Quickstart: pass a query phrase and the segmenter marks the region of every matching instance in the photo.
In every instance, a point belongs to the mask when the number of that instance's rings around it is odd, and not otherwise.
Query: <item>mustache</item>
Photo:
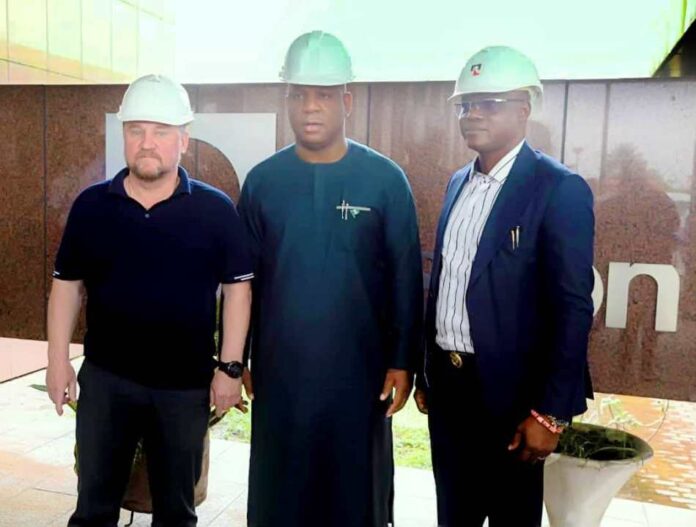
[[[138,154],[137,153],[136,160],[143,159],[151,158],[156,160],[161,161],[161,157],[156,154],[151,152],[142,152]]]

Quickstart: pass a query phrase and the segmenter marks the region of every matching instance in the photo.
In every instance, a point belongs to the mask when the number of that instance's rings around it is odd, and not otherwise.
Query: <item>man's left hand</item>
[[[380,398],[381,402],[387,400],[392,391],[395,391],[392,403],[387,410],[386,416],[390,417],[402,409],[408,399],[412,386],[412,376],[407,370],[395,369],[388,369]]]
[[[560,435],[550,431],[537,421],[533,416],[527,418],[518,426],[512,441],[508,446],[509,451],[519,451],[519,459],[525,462],[534,463],[538,461],[543,460],[556,449]]]
[[[214,376],[210,389],[210,404],[215,407],[216,415],[220,417],[233,406],[237,406],[241,401],[241,378],[237,379],[232,378],[223,372],[216,370]]]

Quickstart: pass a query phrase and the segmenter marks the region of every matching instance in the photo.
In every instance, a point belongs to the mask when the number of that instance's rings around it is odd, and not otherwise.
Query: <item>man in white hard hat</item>
[[[248,517],[249,527],[384,527],[391,522],[393,491],[393,467],[390,416],[402,408],[410,392],[422,318],[422,282],[420,249],[415,209],[409,185],[401,168],[382,155],[345,137],[345,125],[353,100],[345,85],[353,78],[350,59],[344,46],[335,36],[317,31],[300,36],[289,47],[281,77],[287,84],[288,116],[297,141],[255,167],[247,177],[240,200],[239,212],[248,229],[257,274],[251,344],[251,376],[254,393]]]
[[[593,198],[586,181],[550,157],[529,147],[525,139],[527,120],[541,99],[542,89],[534,64],[523,54],[509,47],[496,46],[483,49],[467,61],[452,94],[462,134],[468,146],[478,154],[475,160],[455,173],[449,183],[438,227],[426,317],[426,352],[424,374],[419,376],[415,398],[421,411],[429,413],[433,466],[437,489],[439,525],[450,527],[480,527],[488,516],[490,526],[530,527],[542,525],[543,461],[556,447],[561,432],[573,416],[586,410],[586,396],[592,396],[587,366],[587,343],[593,315]]]
[[[150,75],[134,80],[125,94],[117,117],[123,122],[126,168],[107,181],[90,186],[79,195],[71,209],[56,261],[48,312],[48,351],[47,388],[59,416],[65,403],[76,400],[76,376],[68,358],[68,347],[85,291],[87,296],[87,331],[84,343],[85,358],[78,379],[80,387],[77,421],[78,502],[68,526],[116,526],[138,441],[142,439],[146,451],[153,510],[153,526],[195,526],[194,487],[201,473],[203,445],[212,403],[219,415],[240,402],[243,347],[249,322],[251,265],[244,230],[231,200],[218,190],[190,178],[179,162],[190,141],[186,126],[194,119],[185,88],[164,76]],[[220,283],[225,294],[224,337],[218,362],[215,358],[216,293]]]

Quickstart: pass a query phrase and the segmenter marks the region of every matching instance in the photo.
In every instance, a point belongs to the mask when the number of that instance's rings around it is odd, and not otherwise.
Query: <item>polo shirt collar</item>
[[[112,179],[109,185],[108,192],[114,194],[119,195],[124,197],[128,197],[127,193],[124,186],[124,179],[129,173],[129,169],[126,167],[119,171]],[[171,197],[181,194],[191,194],[191,183],[190,178],[187,172],[183,167],[179,166],[178,169],[178,175],[180,180],[178,185]]]
[[[182,166],[178,166],[178,174],[180,181],[173,195],[184,194],[182,193],[191,194],[191,185],[190,178],[186,170]]]

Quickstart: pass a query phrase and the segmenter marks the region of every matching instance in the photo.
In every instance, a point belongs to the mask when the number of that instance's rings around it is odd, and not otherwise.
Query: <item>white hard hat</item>
[[[463,95],[475,93],[499,93],[517,90],[529,90],[532,107],[540,103],[543,90],[536,68],[532,62],[527,56],[513,48],[505,46],[491,46],[483,49],[472,56],[463,68],[455,85],[454,92],[448,100],[453,100]]]
[[[350,57],[345,47],[340,40],[331,34],[320,31],[314,31],[302,35],[293,41],[287,52],[283,67],[280,73],[280,78],[287,83],[318,86],[332,86],[346,84],[354,79]]]
[[[136,121],[148,121],[178,126],[190,123],[195,119],[192,111],[188,94],[182,85],[165,76],[151,74],[140,77],[131,83],[124,95],[117,117],[121,122]]]

